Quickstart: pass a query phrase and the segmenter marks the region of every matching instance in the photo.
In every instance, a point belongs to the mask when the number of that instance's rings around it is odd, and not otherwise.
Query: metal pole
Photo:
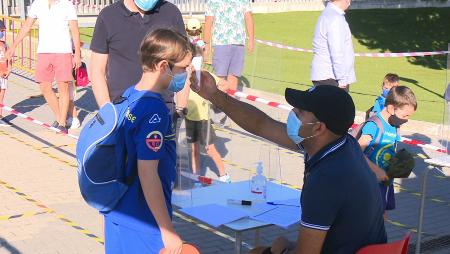
[[[422,183],[421,200],[419,214],[419,221],[417,233],[417,242],[416,247],[415,254],[420,254],[421,242],[422,238],[423,220],[425,203],[426,187],[428,174],[430,170],[434,168],[434,166],[429,165],[423,175]]]
[[[242,238],[242,233],[240,231],[236,231],[235,234],[235,253],[237,254],[241,254]]]

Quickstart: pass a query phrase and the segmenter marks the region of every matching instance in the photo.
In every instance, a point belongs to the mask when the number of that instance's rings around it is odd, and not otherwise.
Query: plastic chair
[[[383,244],[379,244],[369,245],[362,248],[355,253],[357,254],[377,254],[381,253],[386,254],[407,254],[408,250],[409,242],[411,237],[411,233],[408,233],[403,239],[395,242]]]

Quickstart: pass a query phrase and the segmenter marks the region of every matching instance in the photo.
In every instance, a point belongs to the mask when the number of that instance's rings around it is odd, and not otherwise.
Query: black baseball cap
[[[285,97],[288,103],[294,107],[303,110],[311,112],[315,115],[318,120],[324,123],[329,130],[338,135],[344,135],[352,125],[355,117],[355,105],[350,95],[339,87],[327,85],[321,85],[305,91],[296,90],[290,88],[286,88],[285,93]]]

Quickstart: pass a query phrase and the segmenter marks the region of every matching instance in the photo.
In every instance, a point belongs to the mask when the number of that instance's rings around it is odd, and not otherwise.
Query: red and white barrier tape
[[[257,102],[262,103],[269,106],[282,109],[287,110],[289,111],[293,109],[293,107],[289,105],[282,104],[277,102],[270,101],[260,98],[256,96],[245,94],[245,93],[234,90],[227,90],[227,94],[234,96]],[[445,149],[418,141],[407,138],[401,137],[401,142],[402,142],[409,145],[416,146],[436,151],[437,152],[444,153],[448,153],[450,152]],[[358,125],[354,124],[351,128],[355,128]]]
[[[180,172],[181,175],[189,179],[200,182],[201,183],[206,185],[219,184],[223,184],[224,182],[203,176],[198,175],[186,172]]]
[[[0,104],[0,108],[2,108],[8,111],[17,116],[27,120],[48,129],[61,134],[78,140],[78,136],[67,133],[60,130],[47,124],[26,115],[12,108],[2,104]],[[228,90],[227,93],[231,95],[246,99],[252,101],[263,103],[272,107],[279,108],[286,110],[291,110],[292,106],[281,104],[276,102],[272,102],[261,98],[233,90]],[[438,147],[415,140],[410,139],[402,137],[401,142],[409,145],[416,146],[442,153],[450,153],[445,149]],[[201,176],[197,176],[192,174],[191,176],[185,176],[205,184],[212,184],[213,182],[217,182],[222,183],[222,182],[209,178]]]
[[[435,51],[431,52],[413,52],[391,53],[355,53],[355,56],[363,57],[384,58],[388,58],[411,57],[420,57],[424,56],[441,55],[450,53],[450,51]],[[281,44],[274,42],[267,41],[256,39],[256,42],[269,46],[293,51],[304,52],[312,53],[313,51],[314,50],[292,47],[294,46],[289,46]]]
[[[20,112],[19,112],[12,108],[2,104],[0,104],[0,108],[2,108],[17,116],[34,123],[41,126],[45,128],[66,136],[73,138],[78,140],[78,136],[76,136],[60,130],[57,128],[53,127],[46,123],[44,123],[40,121],[26,115]]]

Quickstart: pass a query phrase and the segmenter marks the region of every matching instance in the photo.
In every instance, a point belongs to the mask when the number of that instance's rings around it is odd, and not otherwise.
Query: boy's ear
[[[393,115],[395,111],[395,109],[394,105],[386,105],[386,109],[389,114]]]
[[[163,72],[165,72],[169,66],[168,61],[166,60],[162,60],[156,64],[156,70]]]

